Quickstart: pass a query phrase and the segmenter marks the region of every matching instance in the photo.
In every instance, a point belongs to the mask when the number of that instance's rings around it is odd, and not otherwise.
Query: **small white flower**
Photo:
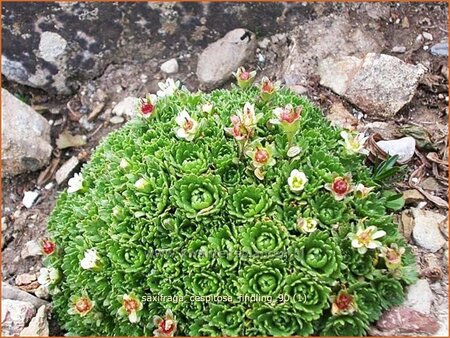
[[[129,162],[125,159],[123,159],[125,158],[121,159],[119,166],[120,168],[124,169],[128,167],[129,166]]]
[[[158,85],[161,90],[157,91],[157,96],[161,98],[164,97],[172,96],[180,87],[180,82],[178,81],[175,82],[173,79],[169,78],[164,82],[159,82]]]
[[[52,267],[50,269],[44,268],[40,268],[40,273],[38,279],[38,283],[43,286],[49,286],[49,285],[57,282],[60,278],[60,274],[58,270]]]
[[[352,247],[356,248],[360,254],[365,254],[368,249],[374,249],[378,248],[382,246],[382,242],[375,240],[382,237],[386,235],[386,232],[383,230],[377,230],[377,227],[373,226],[369,226],[369,227],[365,229],[361,227],[358,228],[356,234],[352,233],[349,234],[349,237],[351,240]]]
[[[87,250],[84,254],[84,258],[80,261],[80,264],[82,268],[87,270],[99,268],[100,258],[97,253],[96,247],[91,249]]]
[[[356,185],[355,189],[354,187],[354,192],[356,196],[357,197],[363,199],[367,197],[372,190],[374,190],[375,187],[366,187],[362,184],[360,183]]]
[[[192,119],[188,112],[184,110],[180,112],[180,113],[176,118],[176,122],[179,126],[176,130],[176,134],[178,138],[180,138],[184,139],[188,141],[192,141],[195,137],[197,133],[199,126],[198,122],[196,120]]]
[[[288,184],[291,191],[296,192],[303,190],[308,180],[305,174],[296,169],[292,170],[288,179]]]
[[[307,217],[308,218],[299,218],[297,221],[297,226],[300,231],[304,233],[311,233],[317,230],[317,221],[311,218]]]
[[[256,125],[258,121],[258,117],[255,113],[255,109],[254,104],[252,104],[248,102],[246,102],[244,106],[244,108],[241,117],[242,124],[247,127],[252,127]]]
[[[360,153],[366,155],[368,155],[369,151],[363,147],[368,137],[366,137],[361,133],[355,136],[353,136],[347,132],[342,130],[341,134],[340,134],[344,141],[344,145],[347,152],[353,154]]]
[[[68,193],[73,193],[82,189],[83,187],[83,179],[82,174],[75,173],[73,177],[68,181],[68,186],[69,186],[67,190]]]
[[[201,109],[203,113],[207,113],[208,114],[212,112],[213,108],[214,107],[212,103],[206,103],[201,106]]]
[[[138,179],[135,183],[135,187],[140,190],[145,190],[146,186],[147,188],[148,181],[143,178]]]

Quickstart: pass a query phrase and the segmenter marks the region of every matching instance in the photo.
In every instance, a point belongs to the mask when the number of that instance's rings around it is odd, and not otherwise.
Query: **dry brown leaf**
[[[71,147],[78,147],[82,146],[86,144],[86,136],[84,135],[73,135],[69,132],[66,130],[61,133],[56,141],[56,144],[59,149],[63,149]]]
[[[103,102],[97,102],[88,117],[88,121],[91,121],[95,119],[103,109],[105,105],[105,103]]]

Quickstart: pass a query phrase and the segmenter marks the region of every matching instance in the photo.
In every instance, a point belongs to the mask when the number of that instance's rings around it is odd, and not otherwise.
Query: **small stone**
[[[111,123],[114,124],[120,124],[124,122],[126,120],[121,116],[113,116],[110,120]]]
[[[49,324],[47,318],[47,307],[43,304],[38,310],[35,317],[31,319],[29,325],[20,332],[20,336],[30,337],[35,336],[49,336]]]
[[[24,291],[28,292],[32,292],[40,286],[39,282],[37,281],[33,281],[35,282],[31,282],[30,284],[18,286],[18,288]]]
[[[403,192],[403,197],[407,205],[410,204],[416,204],[422,201],[424,201],[425,198],[424,197],[418,190],[414,189],[410,189]]]
[[[235,71],[254,55],[257,45],[256,38],[254,34],[247,30],[239,28],[227,33],[224,37],[209,45],[201,54],[198,59],[197,70],[197,74],[199,81],[210,89],[218,87],[230,78]]]
[[[331,89],[337,94],[343,96],[362,110],[368,113],[382,117],[392,117],[405,105],[410,102],[414,95],[420,79],[422,78],[426,70],[424,66],[409,64],[393,56],[383,54],[369,53],[362,59],[353,56],[337,57],[338,58],[330,57],[320,61],[318,68],[318,73],[320,77],[320,84]]]
[[[441,267],[439,261],[435,255],[436,254],[429,253],[423,256],[423,258],[424,266],[421,271],[420,275],[429,279],[432,281],[436,281],[440,280],[443,276],[443,272]]]
[[[345,129],[354,130],[358,124],[358,120],[347,110],[341,102],[334,102],[330,109],[330,114],[326,115],[326,119],[330,121],[332,125]]]
[[[139,98],[133,97],[127,97],[114,106],[112,113],[117,116],[125,116],[130,117],[130,118],[135,116],[137,112],[137,108],[139,104]]]
[[[36,311],[35,307],[30,303],[18,300],[6,299],[2,299],[1,305],[2,313],[2,336],[18,336],[25,326],[30,322],[31,318],[35,315]]]
[[[420,184],[420,185],[423,189],[436,192],[444,188],[439,184],[439,182],[433,177],[426,177]]]
[[[430,50],[431,53],[436,56],[448,56],[448,43],[439,43],[434,45],[433,45]],[[448,76],[447,74],[446,79]],[[447,72],[448,74],[448,69]]]
[[[266,37],[260,41],[258,41],[258,46],[262,49],[267,49],[267,47],[268,47],[270,43],[270,39]]]
[[[376,134],[374,133],[380,134],[381,138],[386,140],[393,139],[397,138],[402,136],[402,133],[398,130],[396,126],[391,123],[383,122],[379,121],[375,121],[375,122],[368,123],[364,125],[362,131],[365,129],[370,133],[368,134]]]
[[[446,242],[440,231],[439,227],[440,223],[446,220],[445,216],[435,212],[427,210],[423,210],[418,208],[413,208],[412,210],[414,219],[414,223],[413,236],[415,242],[420,246],[432,252],[438,251]]]
[[[52,147],[50,144],[50,126],[46,119],[39,114],[29,106],[18,99],[6,90],[2,88],[1,92],[2,100],[1,106],[2,110],[2,176],[14,176],[29,171],[37,171],[48,163],[52,152]]]
[[[39,46],[39,51],[40,55],[45,61],[52,62],[56,61],[59,56],[63,54],[67,46],[67,41],[58,34],[53,32],[46,31],[42,32],[40,41]]]
[[[65,129],[59,136],[56,141],[56,144],[59,149],[64,149],[72,147],[79,147],[85,145],[87,141],[87,139],[86,135],[73,135]]]
[[[422,34],[425,39],[431,41],[433,40],[433,38],[432,34],[431,34],[427,32],[423,32]]]
[[[72,176],[73,173],[77,167],[79,163],[78,157],[77,156],[73,156],[63,164],[57,171],[55,175],[55,178],[58,184],[62,183],[67,179]]]
[[[42,255],[42,251],[41,247],[38,243],[37,241],[33,240],[27,242],[21,252],[21,257],[24,259],[28,257],[33,257],[37,256]]]
[[[6,218],[4,215],[1,219],[2,224],[1,225],[2,232],[5,232],[7,229],[8,225],[6,219]]]
[[[16,275],[15,282],[17,286],[32,284],[31,283],[37,280],[37,278],[36,274],[24,273],[17,276]]]
[[[48,299],[49,297],[49,292],[48,287],[41,285],[33,291],[36,296],[37,297],[41,299]]]
[[[400,139],[394,140],[384,141],[380,141],[376,143],[381,149],[387,153],[392,156],[397,155],[399,156],[398,161],[400,163],[405,163],[409,161],[413,157],[415,150],[416,143],[414,137],[405,137]]]
[[[304,94],[308,93],[308,88],[305,87],[301,85],[289,85],[288,87],[294,92],[299,95],[306,95]]]
[[[406,47],[404,46],[396,46],[394,47],[393,47],[391,51],[392,53],[396,53],[401,54],[406,52]]]
[[[426,279],[419,279],[415,284],[408,286],[407,291],[406,300],[404,305],[419,312],[426,314],[430,314],[431,307],[434,297],[432,291],[428,282]]]
[[[171,74],[177,73],[179,69],[179,66],[177,60],[174,58],[171,59],[163,63],[160,68],[164,73]]]
[[[39,195],[39,191],[35,190],[37,191],[26,191],[24,192],[24,196],[22,202],[22,203],[27,209],[31,208]]]
[[[414,221],[411,215],[409,210],[404,210],[401,215],[401,218],[402,232],[406,240],[410,241],[414,226]]]
[[[407,334],[425,334],[432,335],[439,329],[439,325],[436,319],[430,316],[409,308],[403,307],[395,307],[385,312],[384,312],[376,324],[377,328],[388,333],[387,335],[397,336]]]
[[[407,17],[404,17],[402,20],[402,28],[409,28],[410,26],[409,21]]]

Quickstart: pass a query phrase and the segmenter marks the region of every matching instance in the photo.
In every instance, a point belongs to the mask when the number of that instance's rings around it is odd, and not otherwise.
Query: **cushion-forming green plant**
[[[404,286],[415,281],[414,259],[404,240],[398,233],[390,211],[389,197],[364,163],[364,136],[332,127],[308,100],[264,78],[260,87],[249,85],[255,75],[240,68],[236,75],[242,88],[234,86],[229,90],[191,93],[169,80],[159,97],[150,95],[142,99],[137,108],[141,114],[119,130],[112,133],[101,143],[81,172],[69,181],[69,190],[62,193],[48,223],[51,238],[43,242],[44,253],[48,255],[46,275],[53,295],[53,309],[61,325],[71,335],[231,335],[364,335],[383,310],[402,302]]]

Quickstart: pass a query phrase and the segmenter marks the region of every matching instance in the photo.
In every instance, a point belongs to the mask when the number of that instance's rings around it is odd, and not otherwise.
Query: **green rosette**
[[[171,198],[178,208],[186,217],[198,219],[213,214],[218,213],[224,203],[223,190],[222,186],[220,184],[221,181],[219,176],[213,176],[207,175],[203,176],[189,175],[185,175],[170,188]]]
[[[241,286],[240,290],[242,295],[260,295],[264,296],[277,297],[280,293],[284,286],[286,270],[285,265],[280,259],[275,259],[270,261],[257,263],[247,266],[241,270],[238,280]]]
[[[279,222],[268,218],[261,221],[257,221],[254,225],[244,225],[240,231],[241,233],[241,243],[244,251],[252,256],[268,257],[284,253],[289,242],[287,229]]]
[[[212,255],[215,259],[220,268],[225,270],[232,271],[238,266],[239,262],[239,257],[240,247],[236,237],[235,231],[233,226],[223,226],[211,235],[208,239],[210,248]]]
[[[368,320],[372,322],[377,320],[380,317],[382,309],[381,308],[381,302],[379,297],[377,293],[373,288],[370,283],[364,282],[360,282],[355,284],[354,284],[349,287],[349,292],[356,295],[356,299],[359,311],[363,313],[367,316]]]
[[[316,231],[308,236],[302,237],[294,241],[289,249],[290,259],[299,263],[301,267],[313,275],[321,277],[325,281],[335,281],[341,274],[341,269],[342,255],[338,244],[334,242],[333,238],[323,231]]]
[[[259,185],[254,185],[250,186],[243,186],[235,189],[230,193],[227,205],[229,214],[243,221],[250,221],[263,215],[269,208],[271,204],[270,200],[263,186]]]
[[[224,288],[224,282],[221,276],[216,273],[212,271],[204,270],[190,270],[186,279],[186,286],[188,291],[194,295],[201,296],[206,296],[210,295],[219,294],[219,296]]]
[[[364,254],[361,254],[351,246],[351,242],[347,239],[346,239],[341,242],[341,247],[343,255],[343,263],[348,269],[350,274],[353,274],[355,279],[357,279],[360,277],[364,277],[369,278],[375,269],[376,258],[374,253],[368,251]]]
[[[326,320],[323,328],[320,332],[320,336],[361,336],[365,335],[369,327],[367,319],[363,316],[358,314],[352,314],[354,315],[331,316]]]
[[[127,179],[127,189],[122,192],[124,200],[124,207],[127,211],[135,216],[148,215],[148,217],[153,217],[163,212],[167,205],[169,193],[169,186],[167,177],[158,161],[155,158],[151,157],[146,159],[144,166],[134,172],[130,172],[124,171],[124,175]]]
[[[380,300],[381,307],[384,309],[399,305],[404,301],[404,292],[401,283],[397,280],[391,277],[380,275],[371,282],[372,286],[376,291]]]
[[[245,310],[243,306],[239,305],[229,305],[227,302],[226,305],[222,304],[211,304],[209,314],[205,317],[197,319],[190,328],[190,335],[193,336],[205,335],[220,336],[243,336],[245,327]]]
[[[286,284],[284,288],[284,293],[290,297],[288,299],[292,305],[301,315],[301,316],[309,321],[318,319],[321,315],[324,309],[329,307],[328,301],[332,290],[317,279],[312,279],[310,276],[297,273],[288,276],[286,279]]]
[[[194,174],[198,175],[203,173],[208,170],[209,162],[208,153],[206,145],[200,144],[194,144],[182,143],[180,144],[174,144],[171,149],[169,153],[168,170],[175,174]]]
[[[301,314],[293,310],[289,307],[285,305],[278,305],[274,306],[264,305],[257,305],[247,313],[252,322],[254,328],[250,329],[248,333],[251,335],[264,336],[289,336],[293,335],[298,336],[307,336],[313,333],[313,328],[312,323],[304,319]]]

